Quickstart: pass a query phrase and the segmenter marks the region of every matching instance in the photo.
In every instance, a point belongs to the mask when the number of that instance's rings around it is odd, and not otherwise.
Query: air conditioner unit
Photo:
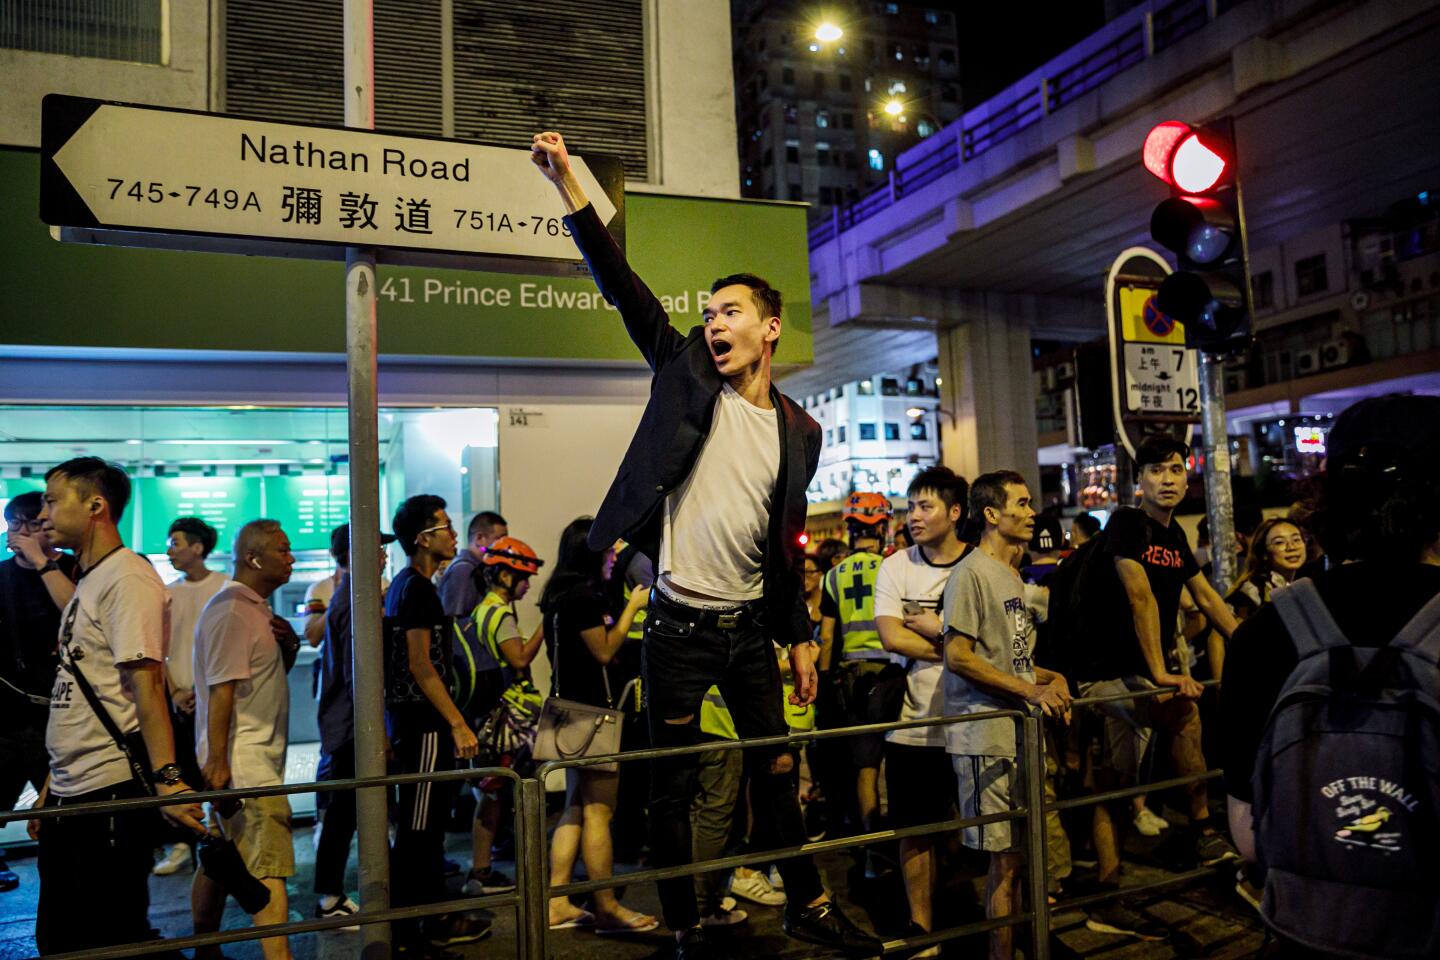
[[[1313,348],[1299,351],[1294,354],[1294,373],[1296,377],[1309,375],[1319,372],[1321,368],[1320,361],[1320,353],[1319,349]]]
[[[1225,372],[1225,391],[1229,393],[1244,390],[1248,388],[1248,371],[1244,369],[1230,370]]]
[[[1064,381],[1073,380],[1075,375],[1074,363],[1067,361],[1059,363],[1054,369],[1057,380]]]
[[[1320,364],[1323,369],[1330,369],[1347,366],[1351,361],[1351,345],[1348,341],[1336,339],[1327,342],[1318,348],[1320,356]]]
[[[1047,367],[1042,369],[1041,376],[1042,389],[1047,390],[1051,390],[1055,389],[1056,383],[1056,372],[1054,367]]]

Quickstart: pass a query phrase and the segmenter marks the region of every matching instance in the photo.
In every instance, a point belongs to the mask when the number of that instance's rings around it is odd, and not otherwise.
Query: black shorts
[[[884,745],[889,824],[897,828],[947,821],[954,816],[957,793],[956,779],[951,759],[943,746],[913,746],[886,741]]]
[[[889,664],[889,660],[843,660],[839,666],[847,726],[867,725],[875,722],[866,714],[870,692],[879,676]],[[853,765],[862,768],[879,768],[884,752],[884,733],[873,733],[848,738]]]

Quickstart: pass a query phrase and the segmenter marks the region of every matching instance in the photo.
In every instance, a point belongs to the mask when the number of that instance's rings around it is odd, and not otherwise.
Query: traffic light
[[[1161,283],[1155,302],[1161,311],[1185,325],[1187,345],[1210,352],[1228,352],[1248,343],[1251,311],[1247,250],[1232,120],[1225,118],[1200,127],[1169,120],[1154,127],[1146,137],[1142,157],[1145,168],[1168,185],[1171,196],[1156,207],[1151,218],[1151,236],[1177,256],[1178,269]]]

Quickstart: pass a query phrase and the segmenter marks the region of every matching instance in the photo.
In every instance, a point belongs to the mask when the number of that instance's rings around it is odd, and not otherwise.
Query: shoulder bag
[[[542,707],[532,756],[539,761],[568,760],[619,753],[624,712],[615,708],[615,700],[611,694],[607,671],[601,669],[606,692],[607,707],[601,707],[553,696],[548,697]],[[559,690],[559,667],[561,640],[558,611],[552,614],[550,625],[555,638],[554,689]],[[609,772],[618,772],[618,762],[591,765],[585,769]],[[621,701],[626,700],[632,680],[622,692]]]

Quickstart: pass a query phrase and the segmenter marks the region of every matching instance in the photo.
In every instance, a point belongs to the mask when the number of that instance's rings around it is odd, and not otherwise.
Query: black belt
[[[652,593],[651,603],[662,608],[668,608],[673,616],[684,621],[690,628],[707,628],[723,630],[741,629],[761,624],[763,598],[747,601],[733,608],[722,610],[700,608],[676,600],[656,586]]]

